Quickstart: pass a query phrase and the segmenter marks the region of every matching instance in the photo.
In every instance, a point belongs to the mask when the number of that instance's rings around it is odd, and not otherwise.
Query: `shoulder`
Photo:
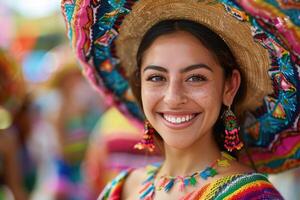
[[[123,192],[122,195],[122,199],[138,199],[138,198],[140,187],[143,181],[145,181],[147,177],[147,167],[143,167],[145,168],[140,168],[133,171],[132,172],[128,177],[128,178],[124,184]]]
[[[125,170],[121,172],[109,183],[106,186],[98,198],[98,200],[115,199],[138,199],[138,195],[141,184],[147,177],[147,173],[148,169],[151,165],[145,167],[136,169],[131,169]],[[136,198],[131,198],[134,196]]]
[[[114,199],[120,199],[121,192],[125,181],[128,176],[132,170],[133,169],[128,169],[120,172],[112,181],[108,183],[100,194],[98,198],[98,200],[105,200],[112,199],[114,196]],[[117,198],[118,197],[120,198]]]
[[[259,199],[270,200],[281,200],[283,199],[280,194],[269,181],[266,175],[260,173],[252,172],[251,173],[241,174],[229,176],[222,179],[216,184],[223,184],[219,191],[216,199],[222,199],[226,198],[231,199],[254,199],[261,200]]]

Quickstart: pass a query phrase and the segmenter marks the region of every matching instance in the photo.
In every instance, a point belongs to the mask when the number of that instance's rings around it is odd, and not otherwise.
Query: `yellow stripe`
[[[230,181],[234,175],[230,176],[228,176],[218,179],[217,179],[210,183],[210,184],[206,189],[204,193],[200,196],[199,200],[201,200],[214,199],[212,198],[216,196],[215,195],[220,186],[222,186]]]
[[[266,181],[262,180],[256,180],[256,181],[248,183],[244,185],[237,190],[234,191],[234,193],[230,194],[225,198],[223,199],[226,200],[231,200],[235,199],[233,197],[238,194],[243,192],[244,191],[250,189],[248,188],[256,187],[260,187],[262,185],[270,185],[270,183]]]

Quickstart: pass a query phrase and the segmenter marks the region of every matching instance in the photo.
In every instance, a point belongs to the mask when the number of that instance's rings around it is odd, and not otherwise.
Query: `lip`
[[[177,129],[177,130],[186,128],[190,126],[198,117],[201,113],[189,112],[159,112],[158,114],[162,119],[164,124],[169,128],[173,129]],[[187,122],[184,122],[179,124],[175,124],[168,121],[163,117],[164,114],[168,115],[172,115],[175,116],[180,117],[188,115],[195,115],[194,118]]]

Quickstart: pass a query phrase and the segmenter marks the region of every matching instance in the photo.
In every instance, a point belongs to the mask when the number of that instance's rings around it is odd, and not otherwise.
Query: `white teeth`
[[[181,122],[185,122],[186,121],[184,116],[183,118],[182,116],[181,121]]]
[[[171,120],[172,123],[176,123],[176,121],[175,117],[172,117]]]
[[[185,119],[187,121],[189,121],[189,116],[186,116]]]
[[[176,124],[181,124],[179,123],[187,122],[194,118],[195,116],[195,114],[188,115],[180,117],[170,116],[172,115],[167,115],[163,114],[164,119],[165,119],[169,122]]]

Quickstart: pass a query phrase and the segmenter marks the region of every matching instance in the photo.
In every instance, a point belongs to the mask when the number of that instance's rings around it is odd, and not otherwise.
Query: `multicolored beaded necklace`
[[[200,178],[206,181],[209,177],[213,177],[218,174],[216,167],[226,167],[230,166],[230,161],[235,160],[235,158],[224,152],[221,152],[222,157],[215,161],[209,166],[203,170],[195,172],[191,175],[185,176],[160,176],[158,183],[155,187],[155,182],[156,175],[160,168],[161,167],[161,163],[154,164],[147,167],[147,179],[142,183],[143,187],[139,192],[140,196],[139,197],[140,200],[149,200],[153,199],[156,190],[159,191],[164,190],[162,191],[169,192],[177,182],[179,185],[179,190],[184,192],[185,187],[189,186],[195,186],[197,183],[197,178]]]

